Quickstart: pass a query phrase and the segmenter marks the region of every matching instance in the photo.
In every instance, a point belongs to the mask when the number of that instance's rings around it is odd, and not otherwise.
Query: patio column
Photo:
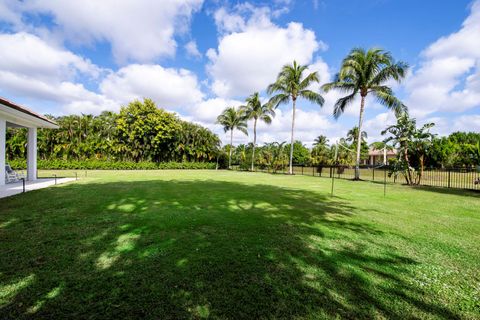
[[[6,152],[6,120],[4,119],[0,119],[0,185],[4,185],[5,183],[5,172]]]
[[[28,128],[27,151],[27,180],[29,181],[33,181],[37,179],[37,128]]]

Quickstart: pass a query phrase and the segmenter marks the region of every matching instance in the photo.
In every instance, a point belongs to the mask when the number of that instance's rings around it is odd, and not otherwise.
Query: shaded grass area
[[[428,189],[412,189],[400,186],[389,186],[387,197],[383,198],[383,186],[366,182],[336,181],[336,197],[329,197],[330,181],[322,178],[214,171],[134,171],[130,172],[92,172],[78,182],[28,193],[0,200],[0,318],[79,318],[106,319],[139,317],[169,319],[192,318],[250,319],[259,318],[397,318],[478,318],[480,313],[480,236],[480,195],[473,193],[458,192],[447,194]]]

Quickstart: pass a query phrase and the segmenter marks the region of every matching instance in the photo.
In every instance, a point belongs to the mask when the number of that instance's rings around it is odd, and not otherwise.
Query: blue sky
[[[381,47],[391,52],[396,59],[406,61],[412,68],[402,84],[391,83],[396,93],[408,106],[419,122],[433,121],[437,124],[434,131],[442,135],[457,130],[479,131],[480,124],[480,2],[462,1],[321,0],[233,1],[172,0],[158,1],[62,1],[28,0],[21,2],[14,0],[0,0],[0,95],[16,102],[22,103],[40,112],[58,115],[73,113],[98,113],[104,110],[116,110],[135,98],[149,97],[155,100],[158,106],[177,113],[183,118],[208,126],[225,138],[221,128],[214,124],[216,115],[225,107],[240,105],[246,96],[258,90],[267,99],[264,88],[273,81],[280,67],[294,59],[318,72],[323,83],[335,74],[343,57],[354,47]],[[300,101],[296,136],[309,145],[318,134],[327,135],[332,141],[342,136],[357,122],[358,104],[354,104],[338,121],[331,116],[333,104],[340,95],[336,93],[328,93],[323,109]],[[372,100],[367,103],[365,126],[371,141],[381,139],[380,131],[395,120],[392,114]],[[289,105],[280,107],[272,126],[260,125],[259,141],[288,140],[291,117]],[[236,143],[247,143],[251,138],[236,133]]]

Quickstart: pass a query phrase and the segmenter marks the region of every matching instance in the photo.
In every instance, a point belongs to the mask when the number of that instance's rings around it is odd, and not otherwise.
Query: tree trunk
[[[233,146],[233,128],[231,131],[231,138],[229,154],[229,164],[228,166],[230,170],[231,168],[231,158]]]
[[[362,140],[361,138],[362,128],[364,109],[365,100],[365,96],[361,96],[361,106],[360,110],[358,127],[357,146],[356,162],[355,167],[355,176],[354,180],[360,180],[360,170],[359,166],[360,166],[361,145]]]
[[[417,183],[415,184],[420,185],[421,180],[423,175],[424,169],[424,155],[422,154],[419,159],[420,161],[420,171],[418,176]]]
[[[251,170],[253,173],[254,169],[255,154],[256,138],[256,130],[257,120],[255,117],[254,122],[254,129],[253,127],[254,135],[254,139],[253,143],[252,156]]]
[[[405,147],[404,150],[404,157],[407,167],[407,173],[406,178],[408,186],[413,184],[413,179],[410,167],[408,155],[408,148]]]
[[[289,174],[293,175],[293,159],[294,139],[294,134],[295,120],[296,102],[296,98],[293,98],[292,101],[293,101],[292,116],[291,136],[290,154],[289,165]]]

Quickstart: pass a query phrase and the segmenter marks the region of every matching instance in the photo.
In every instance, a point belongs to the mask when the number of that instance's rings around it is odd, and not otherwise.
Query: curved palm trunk
[[[422,156],[421,154],[419,161],[420,159],[420,171],[418,177],[417,183],[415,184],[420,185],[424,170],[424,155],[422,152]]]
[[[296,104],[296,100],[295,98],[291,100],[293,100],[292,117],[291,137],[290,151],[289,170],[289,174],[293,174],[293,161],[294,137],[295,117]]]
[[[409,159],[408,154],[408,149],[406,146],[404,149],[404,159],[406,163],[407,167],[407,175],[405,176],[407,183],[407,185],[411,185],[413,184],[413,180],[412,173],[410,167]]]
[[[253,147],[252,154],[251,171],[254,171],[255,152],[256,140],[256,130],[257,120],[255,117],[254,122],[254,129],[253,127],[254,135]]]
[[[231,131],[230,147],[229,154],[229,163],[228,168],[231,169],[231,159],[233,144],[233,128]]]
[[[361,106],[360,110],[358,127],[357,146],[356,160],[355,171],[355,176],[354,180],[360,180],[360,170],[359,166],[360,166],[361,145],[361,137],[363,118],[365,99],[363,95],[361,98]]]

